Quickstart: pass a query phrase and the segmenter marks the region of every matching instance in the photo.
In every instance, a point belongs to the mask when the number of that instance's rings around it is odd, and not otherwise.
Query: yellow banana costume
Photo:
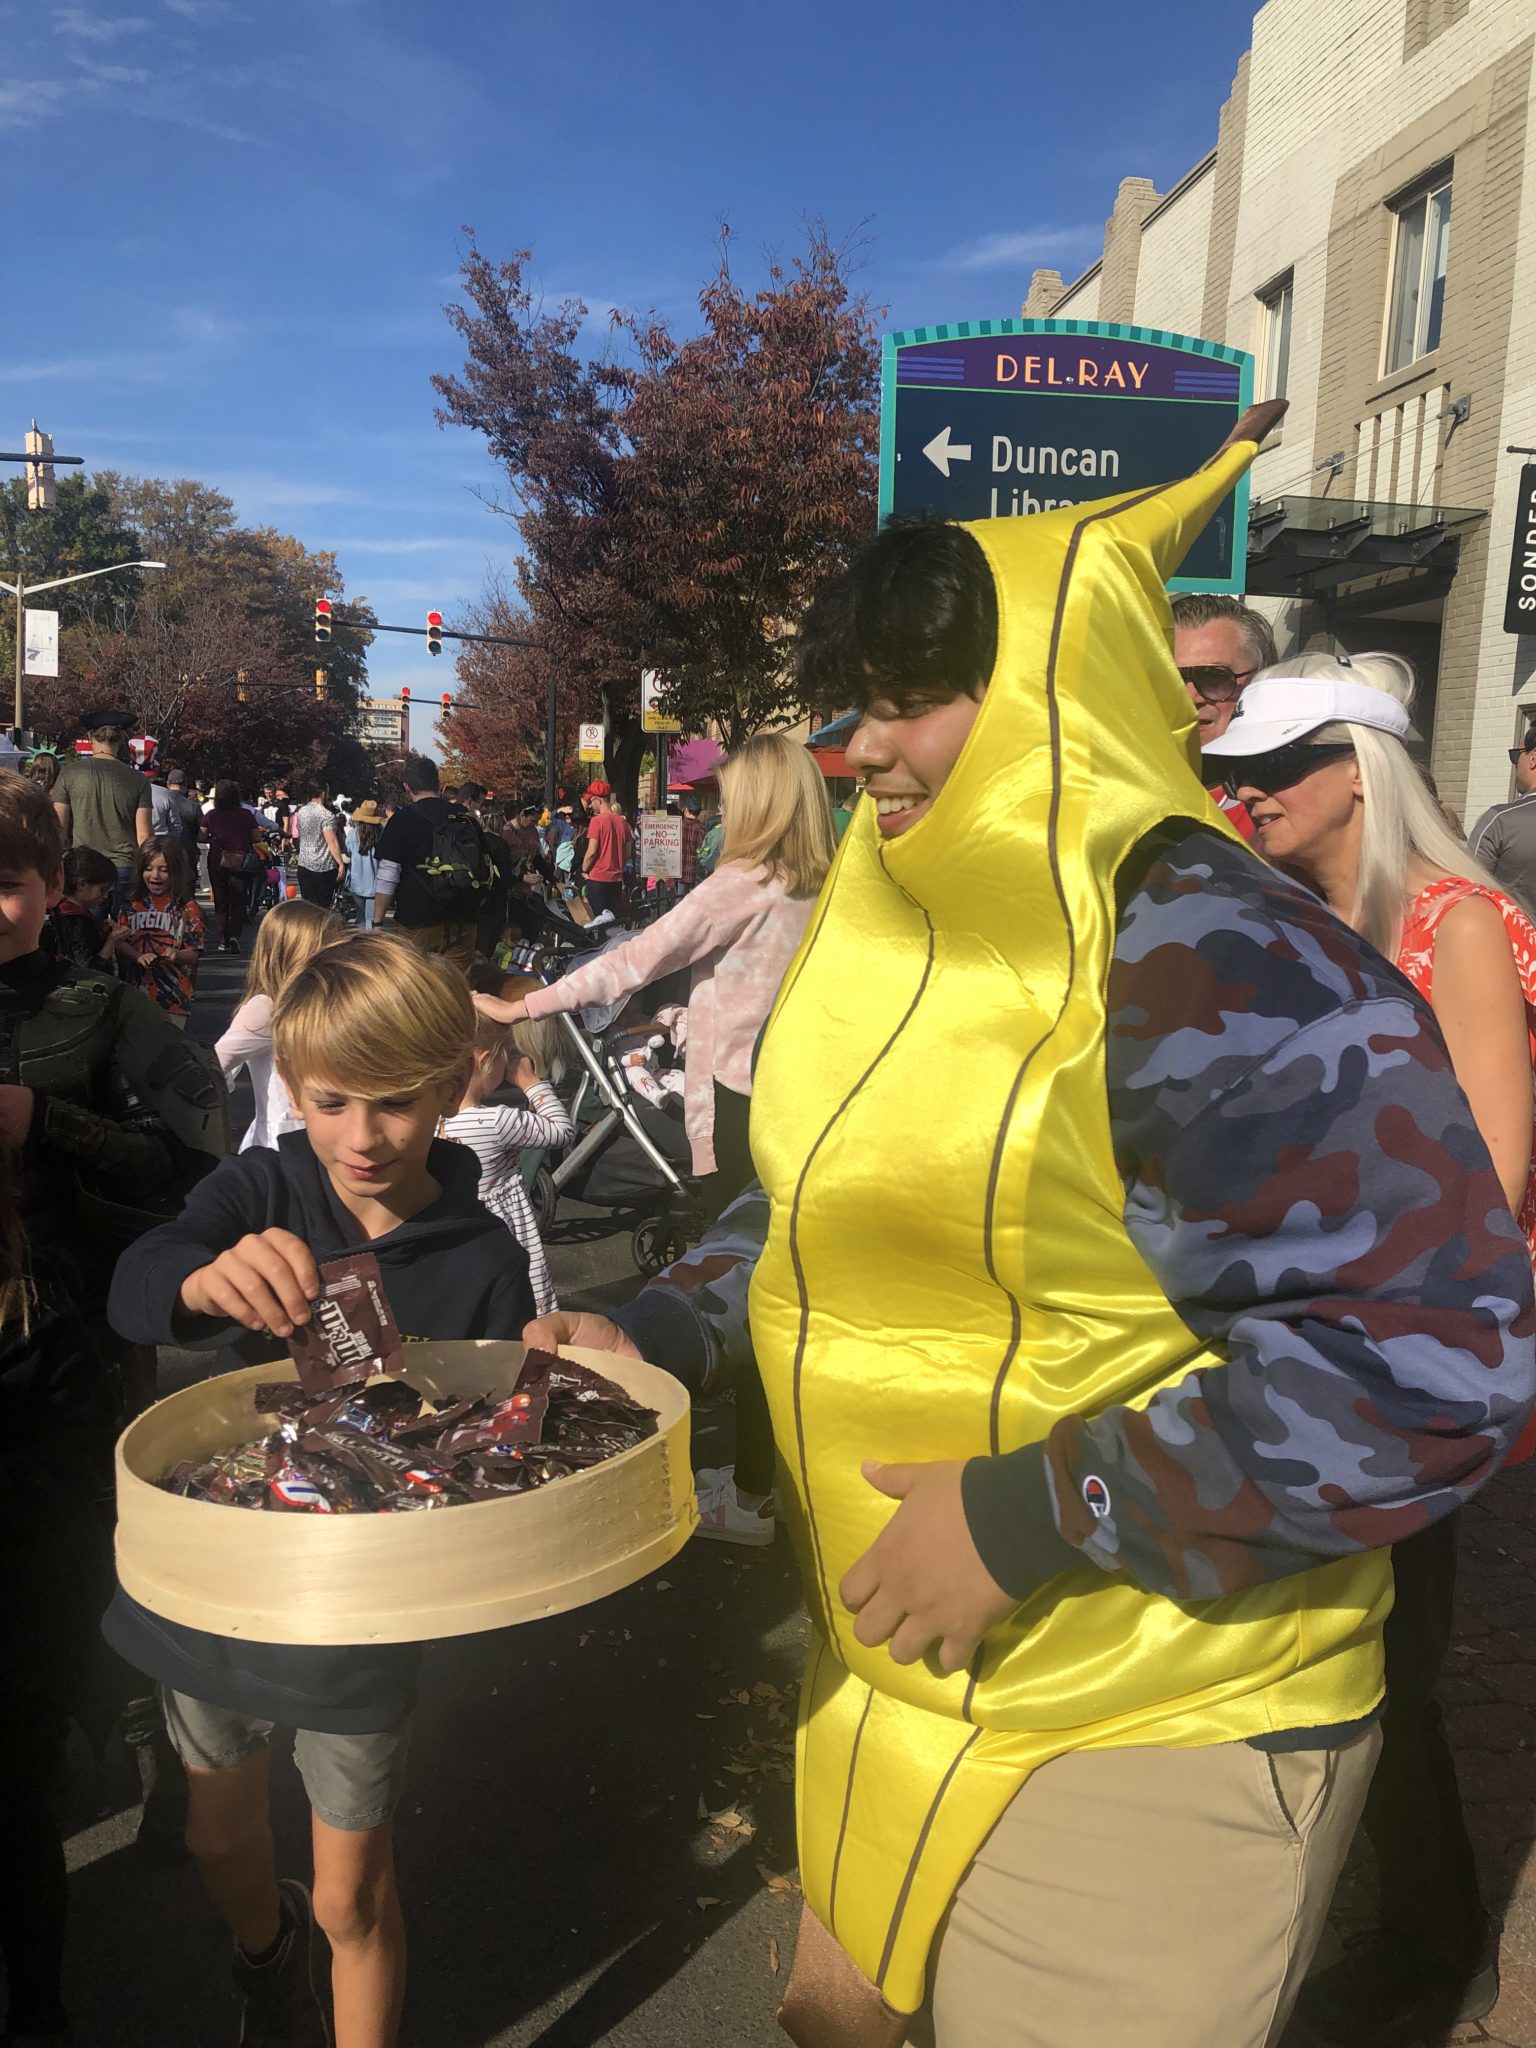
[[[1159,1387],[1221,1360],[1178,1317],[1124,1232],[1104,1073],[1105,989],[1115,935],[1116,871],[1143,836],[1173,816],[1229,832],[1201,787],[1193,711],[1172,660],[1165,580],[1256,453],[1268,421],[1183,482],[1046,514],[971,525],[995,576],[999,626],[996,668],[963,754],[923,821],[884,844],[870,805],[854,820],[771,1020],[755,1074],[751,1143],[773,1212],[750,1309],[816,1633],[801,1704],[797,1794],[801,1870],[808,1907],[896,2013],[921,2005],[932,1937],[971,1859],[1032,1769],[1078,1747],[1209,1744],[1366,1715],[1382,1694],[1380,1627],[1391,1593],[1384,1551],[1207,1601],[1180,1605],[1088,1565],[1045,1586],[987,1639],[972,1672],[946,1676],[932,1658],[909,1668],[857,1643],[836,1587],[894,1510],[859,1474],[863,1457],[898,1463],[995,1455],[1044,1438],[1060,1418],[1147,1400]],[[942,1082],[942,1119],[920,1152],[910,1133]]]

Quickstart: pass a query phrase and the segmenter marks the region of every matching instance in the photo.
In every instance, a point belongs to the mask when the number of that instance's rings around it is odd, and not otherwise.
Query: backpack
[[[460,911],[467,898],[477,902],[487,894],[495,881],[495,868],[483,833],[474,816],[455,806],[430,820],[432,837],[427,856],[416,865],[416,873],[432,905],[447,916]]]

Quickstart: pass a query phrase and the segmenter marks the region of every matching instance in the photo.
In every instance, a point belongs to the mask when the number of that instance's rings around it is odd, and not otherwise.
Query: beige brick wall
[[[1209,240],[1216,183],[1215,162],[1211,162],[1156,210],[1143,228],[1134,317],[1135,324],[1178,333],[1199,334],[1203,315]]]
[[[1064,319],[1095,320],[1100,318],[1099,308],[1102,264],[1096,263],[1066,290],[1054,308],[1054,316]]]

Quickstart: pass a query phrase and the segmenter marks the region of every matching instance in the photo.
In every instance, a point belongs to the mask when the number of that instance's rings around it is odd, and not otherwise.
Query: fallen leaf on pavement
[[[780,1960],[778,1943],[776,1939],[770,1938],[769,1945],[769,1965],[771,1973],[777,1976],[780,1972]]]
[[[720,1904],[720,1900],[715,1896],[697,1896],[695,1903],[698,1910],[703,1911]]]

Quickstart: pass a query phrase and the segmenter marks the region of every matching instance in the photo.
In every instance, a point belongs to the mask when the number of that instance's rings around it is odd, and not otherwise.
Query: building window
[[[1449,174],[1444,174],[1393,207],[1396,218],[1388,324],[1385,374],[1393,373],[1432,353],[1440,343],[1447,268],[1452,187]]]
[[[1258,296],[1262,312],[1261,354],[1262,372],[1261,396],[1269,401],[1287,397],[1293,302],[1293,277],[1289,275]]]

